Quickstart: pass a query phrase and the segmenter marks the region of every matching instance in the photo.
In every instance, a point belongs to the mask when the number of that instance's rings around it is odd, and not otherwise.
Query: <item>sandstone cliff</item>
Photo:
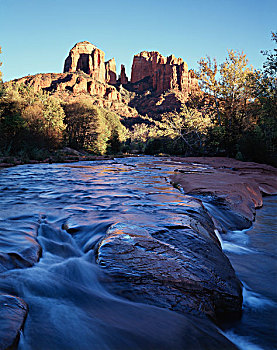
[[[197,86],[195,81],[193,79],[192,73],[188,71],[188,66],[181,58],[177,58],[173,55],[166,57],[162,56],[160,53],[155,51],[151,52],[144,51],[134,56],[132,68],[131,83],[137,83],[143,80],[145,81],[140,86],[142,91],[148,89],[153,90],[157,93],[162,93],[168,90],[173,90],[180,91],[183,95],[185,99],[187,99],[192,90]]]
[[[116,63],[114,58],[112,58],[112,59],[106,62],[105,63],[105,74],[106,82],[110,84],[116,84],[117,82],[116,65]]]
[[[65,61],[64,68],[64,72],[75,72],[80,70],[94,78],[99,81],[104,83],[106,74],[105,73],[105,56],[104,52],[92,44],[86,41],[76,44],[70,51],[68,56]]]
[[[128,83],[128,78],[126,74],[125,67],[122,63],[121,67],[121,71],[119,79],[120,83],[124,85]]]
[[[173,56],[165,57],[156,51],[150,52],[144,51],[134,57],[130,83],[126,74],[125,66],[121,64],[121,71],[117,80],[116,63],[114,58],[105,62],[105,53],[87,40],[76,44],[70,51],[64,63],[64,73],[55,73],[39,74],[25,77],[13,81],[9,83],[25,84],[33,87],[35,91],[47,91],[67,101],[83,94],[88,98],[92,99],[95,105],[110,109],[123,117],[133,117],[139,114],[147,114],[152,117],[168,111],[177,110],[188,100],[189,95],[197,93],[199,89],[197,80],[194,76],[193,71],[189,71],[186,63],[181,59]]]

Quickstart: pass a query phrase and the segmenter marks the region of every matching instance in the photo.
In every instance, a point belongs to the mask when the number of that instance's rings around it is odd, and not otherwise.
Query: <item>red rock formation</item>
[[[79,70],[84,72],[92,77],[97,80],[104,83],[106,74],[105,71],[105,55],[103,51],[99,49],[95,46],[87,41],[85,41],[76,44],[70,51],[68,56],[65,61],[64,68],[64,72],[75,72]]]
[[[106,62],[105,61],[106,78],[106,82],[110,84],[116,84],[117,80],[116,69],[116,63],[114,58],[113,58]]]
[[[123,84],[123,85],[128,83],[128,80],[125,69],[125,67],[122,63],[121,68],[120,79],[120,83]]]
[[[46,91],[58,95],[61,99],[69,100],[80,94],[88,94],[95,104],[106,108],[110,108],[121,115],[129,117],[140,114],[154,117],[162,113],[177,110],[187,101],[189,94],[193,94],[199,91],[198,83],[193,71],[189,71],[186,63],[181,59],[173,56],[165,57],[158,52],[142,52],[134,57],[132,71],[131,84],[129,84],[124,65],[121,65],[121,72],[117,82],[116,77],[116,64],[114,58],[105,63],[105,54],[94,45],[85,41],[76,44],[70,51],[64,65],[64,73],[47,73],[24,77],[13,81],[7,84],[24,84],[33,87],[35,92]],[[123,86],[117,87],[120,82]],[[150,89],[154,94],[149,93]]]
[[[177,90],[183,93],[184,97],[187,98],[190,91],[190,84],[192,84],[195,89],[195,81],[193,81],[189,74],[187,65],[181,58],[177,58],[173,55],[166,57],[162,56],[158,51],[150,52],[144,51],[139,54],[134,56],[132,71],[131,82],[136,83],[147,78],[147,82],[148,88],[154,90],[158,93],[162,93],[168,90]],[[145,89],[145,80],[144,85],[141,89]]]
[[[192,94],[199,93],[200,89],[199,87],[198,80],[193,70],[189,70],[188,79],[189,94]]]

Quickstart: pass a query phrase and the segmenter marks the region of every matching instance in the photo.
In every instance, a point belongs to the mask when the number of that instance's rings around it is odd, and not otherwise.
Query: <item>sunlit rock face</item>
[[[125,85],[126,84],[128,83],[128,78],[126,74],[125,67],[122,63],[121,68],[120,79],[119,79],[121,84]]]
[[[1,294],[0,297],[0,349],[15,349],[19,339],[19,333],[23,326],[28,310],[26,303],[21,299],[14,296]]]
[[[162,56],[159,52],[155,51],[150,52],[144,51],[134,56],[132,68],[131,83],[137,83],[143,80],[145,81],[141,85],[141,90],[148,88],[153,90],[158,93],[162,93],[168,90],[175,90],[179,91],[187,98],[190,92],[198,88],[197,82],[193,77],[192,73],[188,71],[188,66],[181,58],[177,58],[173,55],[166,57]],[[146,78],[148,82],[145,82]]]
[[[65,61],[63,73],[50,73],[30,75],[6,83],[7,85],[22,84],[32,87],[35,92],[45,91],[57,96],[64,101],[69,102],[79,96],[89,98],[95,106],[106,108],[116,113],[121,117],[136,118],[140,114],[156,117],[165,112],[178,111],[191,95],[200,94],[198,83],[193,71],[189,70],[185,62],[181,58],[177,58],[173,55],[166,57],[155,51],[151,52],[144,51],[134,56],[130,81],[127,76],[125,66],[121,64],[121,71],[117,78],[115,58],[105,61],[105,53],[90,42],[84,41],[76,44],[70,51]]]
[[[105,53],[92,44],[87,41],[83,41],[85,42],[80,42],[75,45],[70,51],[68,56],[65,61],[64,68],[64,72],[75,72],[80,70],[89,75],[98,81],[104,83],[106,82],[105,57]]]
[[[106,81],[107,83],[112,84],[116,84],[117,80],[116,69],[116,63],[114,58],[113,58],[106,62],[105,61]]]

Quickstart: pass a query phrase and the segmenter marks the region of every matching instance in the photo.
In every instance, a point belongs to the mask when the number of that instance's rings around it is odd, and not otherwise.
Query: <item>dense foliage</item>
[[[5,88],[3,94],[0,99],[0,147],[2,155],[13,155],[30,158],[43,158],[44,151],[54,150],[66,145],[76,149],[85,149],[90,152],[95,154],[118,153],[122,143],[126,140],[127,132],[125,128],[121,123],[119,118],[116,114],[94,106],[84,99],[75,102],[62,104],[60,100],[52,96],[45,92],[39,92],[35,93],[33,88],[22,85],[12,84],[8,84]]]
[[[35,93],[31,87],[21,86],[13,83],[2,85],[0,72],[0,155],[24,155],[30,158],[39,156],[43,158],[42,150],[49,151],[66,146],[96,154],[127,152],[132,153],[144,152],[150,154],[206,155],[236,157],[237,159],[271,163],[277,165],[276,157],[277,147],[277,48],[272,51],[262,51],[266,58],[263,70],[258,71],[249,66],[245,53],[230,50],[225,61],[220,64],[214,59],[206,57],[200,59],[197,73],[200,89],[198,94],[191,97],[179,110],[166,113],[152,118],[140,116],[140,122],[126,129],[116,114],[95,106],[85,98],[66,103],[44,92]],[[272,33],[272,40],[277,44],[277,33]]]
[[[112,153],[116,153],[120,151],[120,145],[126,138],[126,129],[121,123],[119,118],[116,114],[100,108],[97,108],[85,100],[84,100],[64,105],[64,108],[66,116],[64,120],[66,127],[65,137],[68,145],[77,149],[86,149],[96,154],[104,154],[108,152]]]
[[[63,125],[64,113],[60,101],[46,93],[34,93],[34,89],[24,86],[12,85],[5,88],[0,101],[0,132],[1,136],[0,143],[2,154],[31,153],[34,149],[53,148],[58,148],[61,144],[63,139],[64,123]]]

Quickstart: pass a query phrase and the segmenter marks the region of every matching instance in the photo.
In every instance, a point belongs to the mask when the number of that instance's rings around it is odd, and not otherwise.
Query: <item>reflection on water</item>
[[[184,349],[183,334],[187,321],[182,315],[153,306],[131,302],[109,293],[101,282],[103,277],[101,269],[95,263],[94,248],[112,225],[121,222],[129,225],[146,226],[157,231],[172,226],[187,225],[182,215],[191,209],[201,207],[201,202],[181,193],[167,182],[166,177],[176,168],[168,162],[156,166],[151,157],[144,157],[94,162],[85,162],[67,165],[53,164],[25,165],[0,171],[0,231],[1,253],[14,252],[24,268],[2,270],[0,277],[0,292],[22,297],[29,306],[29,312],[19,346],[20,350],[44,349]],[[240,234],[250,238],[237,239],[236,234],[224,237],[223,245],[240,277],[245,283],[245,316],[232,333],[239,335],[257,334],[262,344],[272,344],[273,312],[276,308],[277,299],[272,283],[276,275],[273,239],[266,228],[275,204],[273,199],[266,199],[265,209],[260,210],[266,218],[259,214],[254,229]],[[20,260],[20,252],[34,254],[33,261],[39,256],[39,262],[30,268],[26,262]],[[263,299],[262,307],[254,308],[250,306]],[[266,342],[264,327],[268,327],[266,338],[271,333],[271,338]],[[39,244],[35,253],[32,249],[37,240]]]

